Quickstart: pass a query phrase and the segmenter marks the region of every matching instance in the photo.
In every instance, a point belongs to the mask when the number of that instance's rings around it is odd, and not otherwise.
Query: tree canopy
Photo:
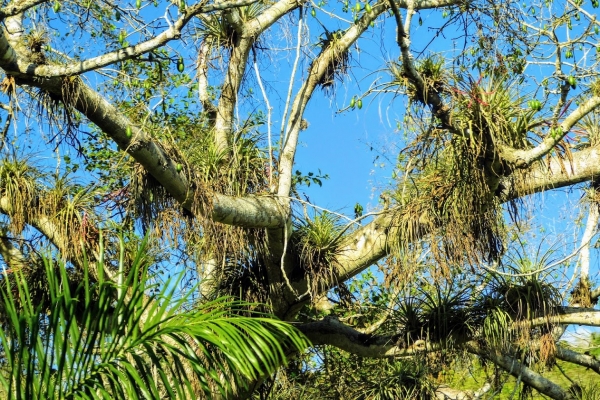
[[[562,0],[532,2],[448,0],[311,1],[285,0],[160,1],[14,0],[0,2],[1,109],[0,219],[4,288],[21,281],[37,292],[29,306],[43,322],[47,308],[61,303],[47,277],[48,263],[60,266],[62,280],[94,288],[109,280],[122,289],[124,268],[139,265],[159,286],[144,286],[138,307],[161,307],[165,292],[174,298],[172,315],[221,306],[250,318],[273,315],[298,329],[269,320],[259,326],[284,338],[276,357],[257,360],[250,354],[222,362],[221,373],[197,367],[193,373],[212,377],[194,393],[204,397],[208,387],[219,387],[223,396],[369,398],[490,396],[512,386],[523,396],[536,391],[554,399],[578,398],[600,389],[556,380],[546,372],[570,362],[600,374],[600,363],[593,355],[576,352],[561,340],[568,325],[600,326],[600,312],[594,308],[600,292],[595,286],[600,164],[600,98],[598,1]],[[328,191],[328,165],[347,165],[356,153],[322,163],[300,145],[307,138],[329,148],[337,145],[319,125],[323,116],[337,116],[333,129],[349,129],[344,121],[358,117],[381,127],[395,144],[380,150],[391,164],[387,186],[373,189],[380,200],[369,206],[359,199],[342,199],[354,209],[332,210],[310,201],[308,190]],[[541,195],[562,189],[577,193],[576,217],[569,216],[558,229],[570,233],[568,242],[557,235],[544,240],[545,215],[559,219],[564,195],[542,205]],[[477,361],[487,375],[474,393],[443,379],[445,372]],[[199,332],[177,335],[181,357],[204,357]],[[123,363],[140,386],[150,385],[139,365]],[[251,364],[230,387],[219,386],[238,365]],[[164,276],[181,274],[182,303]],[[175,355],[147,353],[158,364]],[[257,340],[261,328],[252,324],[247,337]],[[306,151],[309,171],[295,160]],[[195,387],[173,386],[179,397]],[[138,392],[152,399],[160,389],[156,388]],[[118,305],[133,298],[114,293]],[[179,372],[161,378],[165,387]],[[77,289],[86,298],[96,289]],[[304,344],[298,330],[312,343],[300,351]],[[82,323],[79,328],[89,333],[95,328]],[[212,344],[218,351],[226,351],[226,344]],[[331,177],[349,183],[353,176]],[[143,263],[137,259],[143,239]]]

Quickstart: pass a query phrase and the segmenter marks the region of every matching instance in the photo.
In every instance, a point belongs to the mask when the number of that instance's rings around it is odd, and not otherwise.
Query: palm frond
[[[289,325],[265,314],[249,311],[252,305],[226,298],[190,308],[192,292],[180,294],[177,280],[168,281],[156,295],[147,295],[154,286],[149,283],[142,245],[129,268],[119,264],[120,275],[115,283],[107,278],[101,259],[95,266],[85,262],[81,282],[71,282],[64,264],[57,269],[49,259],[44,260],[51,306],[43,310],[33,300],[26,280],[20,273],[15,276],[15,286],[0,285],[0,297],[6,317],[0,328],[1,357],[0,392],[10,399],[108,398],[113,399],[154,398],[196,398],[203,393],[208,396],[218,393],[226,396],[244,389],[247,382],[271,373],[285,362],[287,350],[306,348],[307,342],[299,332]],[[89,270],[97,268],[98,281],[92,281]]]

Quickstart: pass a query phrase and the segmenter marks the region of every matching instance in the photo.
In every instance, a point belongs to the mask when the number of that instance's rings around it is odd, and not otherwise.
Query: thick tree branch
[[[313,322],[295,325],[299,330],[307,336],[313,345],[331,345],[341,349],[360,356],[373,358],[396,357],[402,357],[411,356],[424,351],[433,351],[441,349],[439,345],[428,343],[424,341],[418,341],[411,345],[406,347],[401,347],[396,344],[399,338],[395,336],[380,336],[362,333],[342,323],[335,317],[327,317],[322,320]]]
[[[3,19],[20,14],[37,5],[43,4],[49,0],[22,0],[20,1],[12,1],[4,7],[0,8],[0,20]]]
[[[536,318],[521,323],[526,326],[540,326],[548,324],[556,324],[567,325],[571,324],[589,326],[600,326],[600,311],[592,308],[568,307],[562,307],[557,310],[557,314]]]
[[[600,362],[595,357],[584,354],[579,353],[561,346],[557,346],[556,357],[561,360],[580,365],[584,367],[589,368],[596,372],[596,373],[600,374]]]
[[[550,159],[549,163],[535,163],[529,169],[522,172],[515,172],[519,177],[512,182],[511,177],[502,179],[500,186],[503,188],[499,195],[502,201],[508,201],[515,198],[530,194],[541,192],[545,190],[560,188],[591,180],[600,176],[600,147],[597,146],[575,152],[570,160],[562,162],[554,158]]]
[[[535,389],[539,392],[548,396],[556,400],[563,400],[572,399],[573,397],[570,393],[564,390],[558,385],[529,368],[524,365],[513,357],[495,352],[485,350],[480,347],[474,342],[469,342],[467,347],[470,352],[481,356],[491,361],[515,377],[519,378],[524,382]]]

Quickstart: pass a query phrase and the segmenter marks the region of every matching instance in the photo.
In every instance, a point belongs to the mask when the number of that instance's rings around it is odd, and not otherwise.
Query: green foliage
[[[143,245],[138,250],[130,267],[121,263],[116,272],[101,261],[84,264],[82,280],[72,282],[63,263],[57,267],[46,257],[43,262],[50,297],[43,307],[34,301],[30,285],[21,273],[3,277],[0,287],[2,314],[0,337],[2,347],[0,390],[8,399],[78,399],[97,398],[114,399],[145,398],[191,398],[200,390],[209,396],[219,393],[226,395],[245,388],[245,382],[270,374],[285,362],[286,351],[303,348],[308,344],[295,329],[284,323],[250,310],[253,305],[225,298],[202,304],[192,304],[192,292],[180,293],[178,279],[165,282],[153,296],[148,294],[154,286],[143,262],[145,249]],[[98,280],[91,279],[90,273],[95,268]]]
[[[318,186],[322,186],[323,180],[329,179],[329,174],[323,174],[319,168],[317,175],[313,172],[309,172],[304,176],[300,170],[296,170],[292,178],[292,184],[296,189],[298,186],[305,185],[310,188],[311,183],[317,184]]]

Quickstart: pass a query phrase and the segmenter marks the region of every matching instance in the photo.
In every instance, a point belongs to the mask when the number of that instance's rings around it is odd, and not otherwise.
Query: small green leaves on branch
[[[317,174],[310,172],[306,175],[303,175],[301,171],[296,170],[294,175],[292,177],[292,185],[294,186],[305,185],[310,187],[311,183],[318,184],[316,185],[322,186],[322,180],[329,179],[329,174],[322,174],[321,170],[319,169]]]
[[[529,101],[527,103],[530,109],[534,111],[540,111],[542,107],[541,103],[540,101],[536,99],[533,99]]]

